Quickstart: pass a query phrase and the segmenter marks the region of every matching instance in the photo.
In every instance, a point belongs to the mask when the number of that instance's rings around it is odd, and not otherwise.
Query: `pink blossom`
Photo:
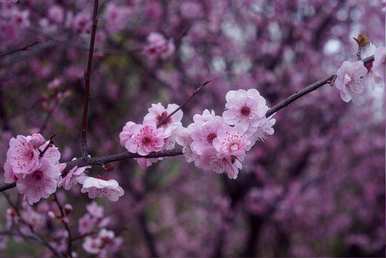
[[[130,152],[135,153],[142,155],[147,155],[152,152],[156,152],[161,151],[164,147],[167,139],[169,135],[161,128],[157,128],[154,124],[147,124],[141,125],[133,124],[130,122],[125,125],[125,126],[120,134],[120,138],[121,144],[124,143],[124,147]]]
[[[109,199],[111,201],[117,201],[124,194],[124,190],[120,187],[117,181],[112,179],[108,180],[105,180],[92,177],[86,177],[83,182],[81,192],[84,193],[88,193],[88,197],[92,199],[96,198],[97,197],[105,197]]]
[[[363,93],[365,89],[364,80],[367,73],[367,70],[362,61],[354,61],[356,62],[345,61],[342,65],[337,72],[337,77],[335,83],[336,88],[339,90],[341,97],[343,101],[348,102],[352,100],[353,96],[359,95]]]
[[[11,12],[12,19],[11,17],[11,23],[16,25],[21,28],[25,28],[29,26],[30,26],[29,13],[29,11],[27,10],[21,11],[17,9],[13,9]]]
[[[175,130],[177,128],[181,126],[182,126],[181,121],[183,116],[183,112],[180,110],[168,118],[169,115],[177,109],[179,108],[179,106],[175,104],[168,104],[167,108],[166,108],[160,103],[156,104],[152,104],[144,118],[144,123],[150,123],[165,129],[167,133],[172,134]]]
[[[234,156],[225,155],[221,153],[217,154],[215,158],[214,157],[210,159],[210,164],[209,162],[210,169],[211,171],[215,171],[217,173],[226,173],[229,179],[236,179],[238,175],[239,171],[242,167],[242,165],[241,160]]]
[[[93,254],[97,254],[101,251],[102,241],[100,238],[88,237],[86,237],[84,242],[83,245],[82,244],[84,250],[88,253]]]
[[[87,213],[80,218],[78,222],[78,230],[80,234],[86,234],[92,232],[92,231],[95,227],[98,221],[98,218],[95,217],[90,214]]]
[[[195,158],[196,155],[193,152],[191,148],[192,139],[191,137],[190,130],[184,127],[180,127],[176,132],[176,141],[181,147],[182,145],[182,151],[187,162],[192,162]]]
[[[59,24],[61,24],[64,20],[64,12],[63,8],[57,5],[54,5],[50,7],[48,11],[48,16],[50,20],[55,22]]]
[[[21,177],[29,174],[33,172],[39,165],[39,153],[38,148],[34,147],[33,142],[30,142],[26,136],[19,135],[15,138],[11,138],[9,144],[9,148],[7,152],[7,164],[13,173],[17,177]],[[6,168],[3,169],[7,170]]]
[[[85,12],[81,12],[75,15],[75,16],[72,20],[72,27],[79,33],[87,33],[90,31],[92,22],[89,13]]]
[[[94,217],[99,218],[99,219],[103,217],[104,211],[103,207],[98,205],[96,202],[92,202],[92,203],[87,205],[86,208],[88,213],[92,215]]]
[[[121,146],[123,146],[130,152],[135,153],[137,148],[135,144],[133,144],[133,142],[132,137],[139,131],[140,125],[135,123],[131,121],[130,121],[126,123],[119,135],[120,142]]]
[[[242,130],[237,127],[226,126],[222,128],[219,132],[217,137],[213,140],[213,145],[217,152],[223,155],[228,156],[234,156],[240,158],[245,157],[246,151],[250,149],[252,143],[242,131]]]
[[[226,103],[225,107],[226,109],[223,114],[224,121],[231,125],[237,125],[246,130],[252,125],[258,122],[258,120],[263,118],[268,110],[268,107],[265,100],[259,93],[256,89],[245,90],[229,91],[226,95]]]
[[[250,137],[252,145],[254,143],[258,140],[262,140],[268,135],[273,135],[275,131],[274,131],[273,127],[277,120],[271,117],[267,118],[264,117],[256,122],[246,133]]]
[[[214,113],[206,117],[208,119],[202,119],[205,115],[204,113],[200,118],[196,117],[196,122],[192,124],[187,128],[190,130],[190,134],[192,139],[191,147],[193,151],[199,155],[201,155],[204,150],[208,148],[213,148],[213,142],[217,137],[219,132],[225,125],[223,120],[221,117],[217,116]]]
[[[170,56],[174,53],[175,48],[174,44],[172,40],[166,40],[164,36],[162,34],[155,32],[151,32],[147,38],[148,43],[144,49],[144,53],[151,58],[155,58],[160,57],[165,59],[166,58]]]
[[[60,164],[55,164],[51,163],[48,159],[41,159],[39,166],[30,173],[25,176],[18,179],[16,185],[19,192],[24,195],[28,203],[31,205],[37,202],[42,198],[47,198],[56,191],[61,173],[65,166],[66,165]]]
[[[128,24],[130,17],[131,13],[131,9],[126,6],[118,6],[111,2],[107,4],[105,14],[104,16],[106,21],[107,30],[112,33],[118,32],[119,31],[125,28]]]
[[[386,72],[386,47],[379,47],[375,50],[374,59],[372,70],[374,77],[374,79],[377,84],[381,84],[384,83],[384,80]]]
[[[60,179],[58,187],[63,187],[63,188],[68,191],[77,183],[82,183],[86,176],[84,173],[90,166],[81,167],[79,168],[76,166],[75,166],[68,172],[66,176]]]
[[[98,254],[98,257],[102,257],[103,258],[108,257],[108,255],[118,251],[119,248],[122,242],[122,238],[116,237],[113,231],[104,229],[101,229],[97,236],[95,237],[86,237],[86,238],[83,244],[83,247],[85,251],[91,254]]]

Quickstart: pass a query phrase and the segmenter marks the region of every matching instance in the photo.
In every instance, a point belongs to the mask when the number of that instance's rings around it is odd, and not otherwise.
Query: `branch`
[[[66,219],[66,215],[64,209],[61,204],[57,197],[57,195],[58,194],[54,193],[54,200],[57,205],[61,215],[60,219],[64,227],[67,232],[67,256],[71,258],[73,257],[72,252],[72,236],[68,221]]]
[[[26,51],[35,46],[41,43],[40,41],[35,41],[33,42],[28,44],[24,46],[18,48],[12,49],[2,53],[0,53],[0,59],[5,57],[9,55],[12,55],[16,53]]]
[[[96,33],[98,17],[97,18],[98,12],[98,6],[99,0],[94,0],[93,17],[92,29],[91,34],[89,52],[87,65],[84,77],[85,85],[84,105],[82,121],[81,138],[81,148],[83,157],[87,157],[87,141],[88,119],[88,111],[90,91],[90,85],[92,65],[94,50]]]
[[[90,165],[88,166],[102,165],[116,161],[119,161],[127,159],[140,158],[155,158],[172,157],[181,155],[183,154],[182,150],[176,150],[154,153],[145,156],[134,153],[123,152],[115,154],[93,158],[83,157],[82,158],[67,162],[66,161],[67,165],[63,175],[66,175],[67,171],[71,168],[75,166],[81,167]],[[336,77],[336,74],[333,74],[325,79],[318,81],[291,95],[287,98],[275,105],[270,109],[266,112],[266,117],[269,117],[286,107],[298,99],[320,88],[325,85],[329,85],[333,83]],[[2,192],[12,188],[17,184],[13,183],[11,184],[5,184],[0,187],[0,192]],[[364,59],[363,61],[365,65],[375,60],[373,55],[369,57]],[[205,83],[195,91],[196,93],[201,87],[205,86]]]
[[[206,81],[199,86],[187,100],[181,105],[171,113],[160,121],[157,126],[158,127],[160,127],[168,121],[171,116],[172,116],[180,110],[184,108],[201,90],[213,80],[209,80],[207,81]]]

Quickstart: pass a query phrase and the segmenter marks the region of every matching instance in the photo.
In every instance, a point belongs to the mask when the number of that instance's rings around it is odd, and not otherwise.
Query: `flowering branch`
[[[182,150],[179,149],[175,150],[151,153],[147,155],[141,155],[136,153],[124,152],[99,157],[91,158],[84,156],[81,158],[66,162],[66,168],[63,172],[63,175],[66,175],[70,169],[76,166],[78,167],[91,166],[100,166],[109,163],[123,160],[127,159],[142,158],[148,159],[155,158],[172,157],[176,156],[183,155]],[[324,86],[333,84],[335,80],[337,75],[333,74],[322,80],[320,80],[309,85],[303,89],[291,95],[268,110],[265,115],[267,118],[286,107],[298,99]],[[194,96],[205,86],[211,81],[207,81],[197,88],[190,98],[184,104],[180,106],[180,109]],[[0,192],[2,192],[15,187],[16,183],[0,185]],[[374,61],[374,56],[370,56],[362,60],[365,66]]]
[[[98,17],[97,18],[98,12],[98,6],[99,0],[94,0],[93,17],[92,30],[91,32],[89,52],[87,65],[84,77],[85,85],[84,105],[82,121],[81,140],[81,144],[83,158],[87,156],[87,141],[88,119],[88,111],[90,91],[90,85],[92,65],[94,50],[96,33]]]

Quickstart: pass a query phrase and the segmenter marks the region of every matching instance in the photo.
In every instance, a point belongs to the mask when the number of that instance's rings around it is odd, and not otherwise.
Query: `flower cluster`
[[[205,110],[201,115],[197,114],[192,118],[194,122],[186,128],[182,127],[181,121],[183,114],[175,104],[169,104],[166,108],[160,104],[153,104],[148,113],[144,118],[143,124],[137,124],[131,121],[127,122],[120,133],[120,142],[130,153],[137,153],[144,156],[154,152],[173,149],[176,142],[183,147],[183,152],[188,162],[193,162],[199,168],[220,173],[226,172],[229,178],[235,179],[242,167],[241,163],[244,159],[247,151],[251,149],[257,140],[262,139],[267,135],[271,135],[275,132],[272,127],[275,123],[275,119],[266,117],[266,113],[269,109],[265,100],[255,88],[247,90],[229,91],[226,95],[226,109],[222,116],[217,116],[214,111]],[[143,167],[147,167],[159,159],[152,159],[138,158],[138,162]]]
[[[350,102],[354,98],[363,94],[366,89],[365,84],[369,82],[374,85],[383,83],[385,73],[386,61],[386,48],[383,47],[374,48],[374,52],[369,54],[374,54],[374,60],[371,65],[367,66],[361,61],[344,61],[340,68],[338,69],[337,73],[337,77],[335,81],[335,86],[338,90],[343,101]]]
[[[183,116],[183,112],[179,110],[176,104],[169,104],[166,108],[159,103],[158,104],[154,104],[149,108],[148,113],[145,117],[142,124],[137,124],[131,121],[127,122],[123,128],[119,136],[120,140],[120,144],[130,152],[139,154],[145,156],[153,152],[159,152],[165,150],[170,150],[174,148],[175,144],[175,136],[177,131],[182,127],[181,120]],[[137,160],[141,167],[145,168],[149,166],[154,162],[158,161],[161,158],[155,159],[150,159],[138,158]],[[170,115],[177,110],[172,116]]]
[[[275,132],[272,127],[275,123],[275,119],[265,116],[268,109],[265,99],[259,93],[255,88],[247,90],[229,91],[226,95],[226,109],[221,116],[217,116],[214,111],[205,110],[201,115],[197,114],[193,117],[193,123],[186,128],[182,128],[179,132],[177,138],[177,143],[181,145],[185,156],[188,162],[193,162],[198,167],[204,170],[220,173],[226,173],[228,177],[233,179],[237,178],[239,170],[242,168],[242,164],[247,152],[253,147],[257,140],[262,139],[267,135],[271,135]]]
[[[94,202],[86,206],[87,213],[80,218],[79,223],[79,233],[83,235],[87,234],[91,235],[86,237],[83,243],[83,247],[86,252],[90,254],[98,255],[98,257],[107,257],[117,251],[122,243],[122,239],[120,237],[116,237],[114,232],[105,228],[110,225],[110,218],[104,216],[104,209],[100,206]]]
[[[48,198],[51,194],[55,193],[58,187],[62,187],[66,190],[70,190],[76,183],[82,185],[81,193],[88,193],[89,198],[105,197],[112,201],[116,201],[124,194],[124,190],[120,187],[117,181],[112,179],[105,180],[88,176],[84,173],[89,166],[79,168],[75,166],[62,176],[62,173],[66,167],[66,163],[60,163],[60,159],[61,155],[57,147],[53,145],[50,141],[46,141],[41,134],[33,134],[29,136],[18,135],[16,138],[11,138],[4,167],[4,181],[7,183],[15,183],[19,193],[24,195],[27,202],[31,205],[43,198]]]
[[[42,198],[46,198],[56,191],[62,170],[65,168],[65,164],[59,162],[61,154],[57,148],[49,142],[45,140],[43,136],[39,134],[33,134],[30,136],[26,136],[18,135],[16,138],[12,138],[9,143],[9,148],[7,152],[7,157],[4,166],[4,178],[6,183],[11,183],[16,182],[16,186],[19,192],[24,195],[29,204],[33,204],[37,202]]]

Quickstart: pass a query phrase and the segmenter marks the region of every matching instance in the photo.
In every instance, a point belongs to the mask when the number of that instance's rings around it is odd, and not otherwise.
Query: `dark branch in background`
[[[8,203],[9,206],[13,209],[17,216],[20,222],[28,227],[30,234],[23,233],[22,231],[18,230],[17,234],[23,238],[30,239],[38,242],[49,249],[55,257],[65,258],[44,238],[37,233],[34,229],[33,225],[24,220],[21,215],[18,207],[12,201],[8,194],[3,192],[4,193],[2,193]]]
[[[54,196],[54,200],[57,205],[60,212],[60,218],[59,218],[64,227],[67,232],[67,256],[71,258],[73,257],[72,252],[72,236],[68,221],[66,219],[66,215],[65,211],[55,193]]]
[[[98,16],[98,6],[99,0],[94,0],[93,17],[92,29],[91,33],[90,42],[89,52],[87,65],[84,77],[85,88],[84,101],[84,105],[82,121],[81,138],[81,148],[83,157],[86,157],[88,153],[87,148],[87,141],[88,119],[88,111],[90,91],[90,85],[92,68],[92,64],[95,44],[96,31],[97,27]]]
[[[67,171],[71,168],[75,166],[81,167],[84,166],[90,166],[103,165],[111,162],[135,158],[153,158],[170,157],[182,155],[184,153],[180,150],[173,150],[162,152],[154,153],[144,156],[135,153],[131,153],[125,152],[99,157],[93,158],[83,157],[76,160],[71,161],[67,162],[67,166],[62,175],[66,175]],[[316,82],[293,94],[284,100],[275,105],[267,111],[266,116],[267,118],[286,107],[298,99],[320,88],[325,85],[329,85],[333,84],[337,74],[333,74],[325,79]],[[13,183],[11,184],[5,184],[0,187],[0,192],[2,192],[12,188],[17,184]],[[363,60],[364,64],[367,65],[374,60],[374,56],[370,56]],[[198,93],[199,90],[210,82],[205,83],[198,88],[192,96]]]
[[[3,58],[9,55],[12,55],[19,52],[26,51],[35,46],[36,45],[40,44],[42,42],[38,41],[34,41],[34,42],[28,44],[24,46],[7,51],[3,53],[0,53],[0,58]]]

